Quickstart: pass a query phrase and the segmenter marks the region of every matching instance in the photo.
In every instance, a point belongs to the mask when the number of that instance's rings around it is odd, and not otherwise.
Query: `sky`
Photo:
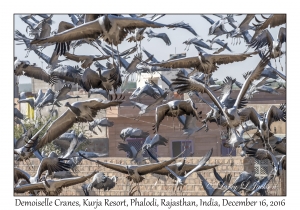
[[[187,57],[197,56],[198,53],[196,49],[192,44],[187,52],[186,45],[182,43],[187,40],[195,37],[193,34],[185,29],[177,28],[176,30],[163,28],[150,29],[157,33],[167,33],[170,39],[172,44],[168,47],[162,39],[154,38],[147,42],[148,36],[144,34],[145,37],[142,41],[142,47],[155,56],[156,59],[160,61],[169,59],[170,54],[186,52]],[[183,21],[191,26],[201,38],[205,41],[214,37],[214,35],[208,36],[208,34],[210,23],[198,14],[191,15],[166,15],[155,22],[167,24]],[[242,74],[246,72],[254,69],[260,60],[259,55],[254,55],[254,56],[243,61],[225,65],[220,65],[218,70],[213,73],[213,77],[222,80],[227,76],[231,76],[239,81],[244,81]],[[19,42],[15,42],[14,49],[14,56],[15,56],[22,60],[27,60],[46,70],[47,64],[32,51],[30,52],[28,58],[25,57],[27,52],[25,49],[25,45],[15,45]],[[241,44],[233,44],[231,38],[226,39],[226,35],[223,35],[218,38],[224,41],[234,53],[243,53],[247,48],[246,44],[242,38],[241,40]],[[102,54],[94,47],[87,45],[83,45],[75,49],[75,54],[80,55],[87,55],[91,54],[98,55]],[[26,31],[27,25],[20,18],[20,14],[14,15],[14,29],[19,31],[28,37],[30,37]],[[60,21],[72,22],[68,15],[54,14],[52,19],[55,23],[51,26],[52,31],[57,29]],[[132,42],[130,43],[125,39],[118,47],[120,52],[132,47],[136,44]],[[286,27],[284,24],[269,30],[276,41],[278,32],[281,27]],[[54,49],[54,45],[45,48],[42,52],[50,57]],[[19,79],[19,83],[31,83],[31,78],[22,75]],[[236,26],[244,19],[246,15],[241,15],[239,16],[234,16]],[[220,17],[210,14],[205,14],[214,21],[218,21]],[[61,64],[72,65],[78,65],[78,63],[71,61],[66,61]],[[281,61],[284,69],[283,73],[285,74],[285,55],[282,56]],[[229,31],[233,29],[228,23],[224,27]],[[225,50],[220,54],[229,54],[232,52]],[[212,54],[215,50],[202,49]],[[220,46],[214,43],[213,48],[220,48]],[[281,71],[279,63],[277,61],[277,69]],[[65,56],[60,56],[60,60],[64,60]],[[131,54],[131,58],[127,59],[129,63],[133,57]],[[105,66],[106,61],[99,62]],[[275,68],[275,63],[273,59],[271,62]],[[97,70],[92,64],[91,69]],[[254,32],[250,30],[249,32],[252,36]],[[250,48],[247,52],[251,52],[254,50]],[[37,20],[42,20],[37,16],[35,16]],[[146,17],[148,20],[151,15],[147,15]],[[285,43],[282,48],[285,52]],[[258,15],[257,15],[258,19],[263,19]],[[146,57],[144,53],[143,57],[144,61]],[[129,34],[127,38],[133,35],[134,34]]]

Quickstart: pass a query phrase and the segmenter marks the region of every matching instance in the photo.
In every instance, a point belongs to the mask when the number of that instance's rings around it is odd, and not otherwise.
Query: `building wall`
[[[120,107],[114,107],[98,112],[97,118],[101,118],[107,116],[109,120],[114,122],[114,126],[110,128],[101,128],[103,132],[99,132],[97,128],[95,128],[97,135],[96,135],[89,131],[86,133],[90,139],[105,138],[109,138],[109,157],[126,157],[126,153],[117,149],[118,144],[123,141],[119,136],[122,129],[128,127],[139,128],[150,133],[152,137],[154,135],[152,127],[155,123],[155,110],[142,116],[137,120],[139,110],[138,108],[134,108],[128,99],[131,94],[131,92],[125,94],[126,100]],[[188,138],[192,141],[194,156],[203,156],[208,149],[213,148],[214,150],[214,155],[221,156],[222,143],[220,138],[220,134],[224,129],[218,126],[214,123],[208,123],[209,129],[208,133],[202,130]],[[166,117],[160,125],[159,134],[160,134],[169,140],[167,146],[159,146],[157,150],[159,156],[164,157],[168,157],[172,156],[172,141],[186,140],[188,136],[184,136],[182,130],[182,126],[177,119]],[[284,90],[280,90],[281,95],[275,95],[264,93],[258,93],[248,102],[248,106],[252,106],[259,112],[265,112],[272,104],[277,105],[286,101],[285,92]],[[69,92],[70,95],[82,97],[79,99],[69,99],[68,101],[71,103],[88,99],[86,92],[82,90]],[[271,130],[275,127],[278,134],[286,134],[286,124],[280,121],[272,124]],[[205,103],[197,103],[198,110],[202,112],[203,119],[210,108]],[[62,101],[62,107],[56,107],[59,116],[68,109],[63,104],[67,101]],[[155,100],[147,96],[141,99],[141,103],[150,104]],[[49,110],[52,106],[42,108],[42,115],[45,116],[49,115]],[[182,100],[184,96],[176,95],[173,99]],[[232,97],[235,98],[239,91],[232,91]],[[88,130],[88,124],[83,122],[84,130]],[[92,95],[91,98],[100,98],[103,96],[97,95]],[[39,113],[35,111],[35,117],[39,117]],[[209,99],[207,94],[203,94],[204,98]],[[193,99],[196,103],[199,100],[193,97]],[[198,127],[202,126],[201,122],[198,122]],[[249,134],[254,133],[250,131]],[[216,94],[219,94],[217,90]]]
[[[172,157],[172,142],[180,140],[191,140],[193,145],[194,153],[195,157],[203,156],[207,150],[213,148],[213,156],[221,156],[221,147],[222,143],[221,138],[221,132],[226,130],[223,128],[218,126],[214,123],[208,123],[209,130],[206,133],[203,129],[189,137],[183,135],[182,126],[177,118],[166,117],[161,123],[159,127],[159,134],[168,139],[168,144],[165,146],[157,146],[157,155],[161,157]],[[125,106],[123,107],[114,107],[110,110],[107,110],[107,117],[109,120],[114,122],[114,126],[108,129],[109,147],[109,157],[126,157],[126,153],[117,149],[118,144],[123,141],[120,137],[121,130],[127,127],[138,128],[146,132],[149,132],[153,138],[154,134],[152,127],[155,123],[155,110],[152,111],[140,117],[138,117],[139,108],[132,108],[132,106]],[[277,134],[286,134],[286,123],[281,121],[272,123],[271,128],[272,131],[276,127]],[[266,111],[273,104],[248,104],[248,106],[252,106],[259,112]],[[198,111],[202,111],[203,119],[210,108],[205,104],[201,103],[197,103]],[[253,134],[255,130],[247,132],[249,135]],[[198,127],[202,126],[202,122],[197,122]],[[273,105],[279,106],[279,104],[275,104]],[[239,155],[238,151],[236,155]]]
[[[118,180],[116,186],[109,191],[106,191],[94,189],[90,194],[92,196],[128,196],[130,182],[126,178],[127,174],[123,174],[101,166],[97,166],[96,163],[85,160],[84,159],[78,167],[79,172],[74,176],[80,176],[87,175],[95,171],[100,172],[104,172],[106,176],[117,176]],[[217,164],[216,171],[223,177],[230,172],[232,176],[230,184],[233,184],[234,180],[239,176],[242,171],[246,171],[250,173],[254,173],[254,165],[253,158],[229,157],[211,157],[207,164]],[[177,196],[173,191],[174,183],[172,179],[168,178],[165,182],[161,180],[155,185],[157,178],[150,174],[144,176],[145,179],[139,184],[141,190],[142,196]],[[183,189],[183,194],[177,193],[180,196],[205,196],[206,194],[199,178],[195,172],[186,179],[187,184]],[[268,191],[269,195],[285,195],[286,187],[285,172],[282,178],[276,177],[275,180],[270,182],[268,186],[270,190]],[[83,196],[84,194],[81,187],[83,183],[64,188],[60,196]],[[117,158],[97,158],[97,160],[117,164],[126,164],[124,165],[132,164],[129,158]],[[211,169],[200,172],[211,185],[216,189],[218,182],[214,176],[212,169]],[[37,159],[31,159],[31,162],[34,167],[31,170],[28,165],[21,163],[18,167],[32,175],[34,175],[37,169],[39,162]],[[200,157],[188,157],[186,160],[186,164],[198,164]],[[86,184],[92,182],[92,178],[85,182]],[[159,158],[161,162],[169,158]],[[224,195],[232,196],[232,193],[228,192]],[[179,158],[176,162],[181,162],[183,158]],[[25,194],[15,194],[16,196]]]
[[[19,98],[19,88],[18,83],[19,85],[19,80],[17,76],[15,74],[14,77],[14,98]]]
[[[218,164],[217,170],[223,178],[227,173],[231,173],[233,177],[231,183],[235,180],[242,171],[246,171],[251,173],[255,173],[254,166],[254,160],[251,158],[240,158],[238,152],[236,157],[229,156],[225,157],[220,157],[221,153],[220,131],[223,129],[210,122],[208,132],[201,131],[189,138],[193,142],[194,152],[194,157],[187,157],[186,163],[190,163],[197,164],[202,156],[210,149],[213,148],[213,154],[207,164]],[[107,136],[109,139],[109,157],[99,158],[101,161],[120,164],[132,164],[124,151],[119,151],[117,148],[118,143],[123,141],[120,137],[120,131],[127,127],[136,127],[148,132],[153,136],[152,126],[155,122],[155,110],[142,116],[137,121],[138,112],[138,108],[133,108],[129,101],[125,101],[120,108],[114,107],[105,111],[103,115],[96,117],[106,116],[109,120],[114,122],[114,126],[107,129]],[[84,160],[78,167],[79,171],[76,176],[88,175],[95,170],[104,172],[108,176],[116,175],[119,179],[115,188],[107,192],[95,190],[90,195],[110,196],[128,195],[130,182],[126,179],[126,174],[119,173],[95,164],[95,163]],[[161,161],[169,159],[172,154],[172,141],[183,140],[187,138],[182,135],[181,126],[178,120],[166,117],[162,122],[159,129],[159,133],[169,140],[167,146],[159,146],[157,150],[158,157]],[[167,179],[166,184],[159,180],[156,186],[154,184],[158,179],[149,174],[145,176],[145,180],[140,184],[142,195],[157,196],[175,195],[172,190],[174,185],[171,179]],[[278,105],[285,102],[285,91],[282,95],[276,96],[268,94],[259,94],[253,99],[249,101],[248,106],[252,106],[259,112],[265,111],[272,105]],[[183,195],[187,196],[190,195],[197,196],[206,195],[199,178],[195,172],[187,180],[187,184],[184,188]],[[277,178],[269,184],[272,188],[269,195],[286,195],[286,176],[284,173],[281,178]],[[82,183],[74,186],[64,189],[61,195],[69,196],[70,195],[83,195],[81,187]],[[39,163],[40,162],[32,157],[31,162],[34,166],[32,170],[27,164],[19,163],[18,167],[32,175],[36,172]],[[200,172],[214,188],[218,183],[211,170]],[[271,129],[275,126],[278,134],[286,134],[286,123],[280,121],[273,123]],[[197,103],[198,110],[202,112],[203,117],[209,111],[209,107],[205,104],[201,103]],[[86,92],[78,92],[69,93],[75,95],[81,93],[81,100],[87,99]],[[142,102],[148,104],[154,101],[146,97]],[[59,108],[59,115],[65,111],[66,107]],[[99,95],[95,95],[90,98],[99,97]],[[71,99],[71,103],[78,99]],[[198,126],[202,126],[199,121]],[[178,161],[183,161],[181,157]],[[225,195],[231,195],[229,192]],[[126,98],[130,97],[126,94]]]
[[[63,86],[65,84],[72,84],[72,91],[77,91],[81,89],[82,89],[79,85],[77,89],[77,84],[74,84],[70,82],[67,82],[63,83],[62,81],[58,80],[56,84],[51,87],[49,84],[41,80],[36,79],[32,78],[31,80],[32,86],[32,93],[38,93],[38,92],[41,88],[43,92],[44,92],[50,88],[51,89],[54,91],[56,91],[60,90]]]

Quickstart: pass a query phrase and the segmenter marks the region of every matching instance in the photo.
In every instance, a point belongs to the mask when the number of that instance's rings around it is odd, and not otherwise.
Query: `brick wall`
[[[213,156],[221,156],[221,146],[222,142],[220,138],[220,132],[225,129],[216,125],[216,123],[208,123],[209,131],[205,133],[204,129],[191,136],[188,138],[183,133],[182,129],[183,127],[177,118],[165,117],[163,121],[161,122],[158,133],[170,141],[166,146],[158,146],[157,152],[158,156],[164,157],[168,157],[172,156],[172,141],[184,140],[188,139],[191,140],[194,148],[194,156],[199,157],[204,155],[208,149],[213,148]],[[138,128],[148,132],[153,138],[154,134],[152,128],[155,123],[155,110],[138,117],[139,109],[131,106],[124,106],[120,107],[113,107],[106,110],[106,115],[109,120],[114,122],[114,126],[108,129],[109,147],[109,157],[126,157],[126,153],[117,149],[118,144],[123,141],[120,137],[121,130],[128,127]],[[272,132],[276,126],[277,134],[286,134],[286,122],[279,121],[272,123],[271,128]],[[259,112],[265,112],[273,104],[248,104],[249,107],[254,107]],[[210,111],[210,107],[202,103],[197,103],[198,110],[202,112],[202,119],[206,118],[206,113]],[[246,136],[253,134],[256,130],[248,131]],[[202,124],[200,121],[196,123],[200,128]],[[238,151],[235,155],[239,156]],[[275,104],[273,105],[279,106],[279,104]]]
[[[119,178],[115,187],[109,191],[106,191],[94,189],[90,194],[92,196],[128,196],[130,182],[126,179],[126,175],[106,168],[102,166],[98,166],[94,163],[84,159],[78,167],[79,171],[76,176],[81,176],[90,174],[95,170],[101,172],[110,177],[114,175]],[[254,174],[254,163],[252,158],[231,157],[211,157],[207,164],[218,164],[217,171],[223,177],[230,172],[232,176],[231,185],[243,170]],[[148,173],[140,184],[142,196],[175,196],[175,194],[172,190],[174,186],[172,178],[168,178],[165,183],[161,180],[155,185],[154,185],[157,180],[158,179]],[[187,185],[184,187],[183,194],[177,192],[177,195],[190,196],[202,196],[206,195],[200,180],[195,172],[186,180]],[[268,193],[271,195],[285,195],[285,174],[281,179],[277,178],[268,185],[274,189]],[[83,183],[66,188],[63,189],[61,196],[69,196],[74,195],[79,196],[83,196],[84,194],[81,187]],[[200,172],[214,188],[217,187],[218,183],[214,176],[212,169]],[[29,169],[28,165],[24,165],[21,162],[18,167],[32,175],[34,175],[37,169],[39,161],[36,159],[31,159],[31,163],[34,165],[33,169]],[[131,164],[129,158],[110,158],[107,157],[98,159],[102,161],[119,164]],[[201,158],[199,157],[188,157],[185,163],[197,164]],[[169,158],[160,158],[160,161],[166,160]],[[182,158],[178,158],[177,162],[182,161]],[[91,179],[84,183],[92,182],[92,177]],[[233,195],[229,191],[226,195]],[[17,195],[24,195],[22,194],[14,194]]]

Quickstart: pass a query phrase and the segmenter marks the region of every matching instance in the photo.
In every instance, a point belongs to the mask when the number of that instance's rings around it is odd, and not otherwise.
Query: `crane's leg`
[[[217,35],[211,40],[211,43],[215,43],[214,42],[214,40],[219,36]],[[213,44],[211,44],[211,45],[212,45]]]
[[[41,122],[42,117],[41,110],[41,108],[38,109],[39,113],[39,117],[41,118],[39,118]]]
[[[274,150],[270,143],[269,138],[269,131],[268,134],[268,145],[270,148],[273,153],[274,151]]]
[[[34,169],[34,167],[29,158],[27,159],[26,158],[25,162],[29,167],[30,169],[30,166],[33,171]],[[27,160],[30,162],[28,163],[27,164]]]
[[[141,47],[141,39],[139,42],[140,52],[142,52]]]
[[[27,52],[25,56],[26,59],[29,55],[29,52],[31,51],[27,50]]]
[[[139,191],[140,197],[142,195],[140,189],[139,183],[137,183],[138,189],[138,193]]]
[[[97,127],[102,134],[102,131],[99,125],[97,125]]]
[[[19,167],[19,163],[18,159],[14,157],[14,165],[15,167]]]
[[[281,68],[282,72],[283,71],[283,67],[280,60],[280,55],[279,57],[279,61]]]
[[[130,182],[129,189],[129,196],[130,194],[134,188],[131,189],[132,183],[134,182]]]
[[[40,52],[41,52],[47,47],[43,47],[42,45]]]
[[[175,194],[176,196],[176,185],[173,186],[173,191]]]
[[[175,132],[174,118],[173,116],[173,128]]]
[[[49,171],[47,169],[46,175],[45,173],[44,179],[46,180],[49,174]]]
[[[118,54],[119,62],[119,67],[121,70],[121,63],[120,56],[118,48],[118,44],[117,47]]]
[[[209,78],[209,75],[207,74],[205,74],[205,83],[208,87]]]
[[[249,45],[244,53],[246,53],[250,48],[250,47]]]
[[[159,180],[159,178],[158,178],[155,183],[152,187],[151,189],[153,189],[157,184]]]
[[[277,65],[276,58],[274,58],[275,62],[275,67],[277,70]]]
[[[164,181],[164,187],[166,191],[168,188],[167,184],[167,180]]]
[[[183,195],[183,189],[184,185],[179,188],[181,188],[180,190],[182,197]]]

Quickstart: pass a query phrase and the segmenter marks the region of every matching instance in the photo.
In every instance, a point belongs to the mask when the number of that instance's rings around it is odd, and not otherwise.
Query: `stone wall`
[[[179,193],[175,194],[173,191],[174,183],[171,178],[167,178],[165,182],[163,180],[159,180],[155,186],[157,178],[150,174],[144,175],[145,179],[140,184],[142,196],[174,196],[178,195],[189,196],[205,196],[206,194],[201,183],[201,182],[196,173],[192,173],[186,181],[187,185],[183,189],[183,193]],[[90,194],[92,196],[128,196],[130,183],[126,178],[127,174],[123,174],[101,166],[97,166],[95,163],[85,160],[84,159],[78,167],[79,172],[74,176],[80,176],[87,175],[95,171],[103,172],[110,177],[114,175],[119,178],[115,187],[109,191],[106,191],[94,189]],[[223,177],[228,173],[232,174],[231,185],[243,170],[254,174],[254,162],[252,158],[230,157],[211,157],[207,164],[217,164],[216,171]],[[269,183],[269,185],[273,190],[269,191],[269,195],[285,195],[285,188],[286,184],[285,175],[281,179],[277,178]],[[81,187],[83,183],[63,189],[61,196],[83,196],[84,194]],[[214,188],[217,188],[218,182],[214,176],[212,169],[201,171],[201,173]],[[97,159],[101,161],[118,164],[132,164],[129,158],[110,158],[106,157]],[[37,169],[39,161],[36,159],[31,159],[31,163],[34,165],[34,169],[29,169],[28,165],[21,165],[24,163],[20,163],[19,168],[29,173],[30,175],[34,175]],[[186,164],[197,164],[202,157],[188,157],[186,160]],[[168,158],[160,158],[160,161],[168,160]],[[179,158],[176,162],[181,162],[183,158]],[[230,196],[233,193],[227,192],[226,195]],[[91,179],[84,183],[92,182],[92,177]],[[17,195],[24,195],[22,194],[14,194]]]

